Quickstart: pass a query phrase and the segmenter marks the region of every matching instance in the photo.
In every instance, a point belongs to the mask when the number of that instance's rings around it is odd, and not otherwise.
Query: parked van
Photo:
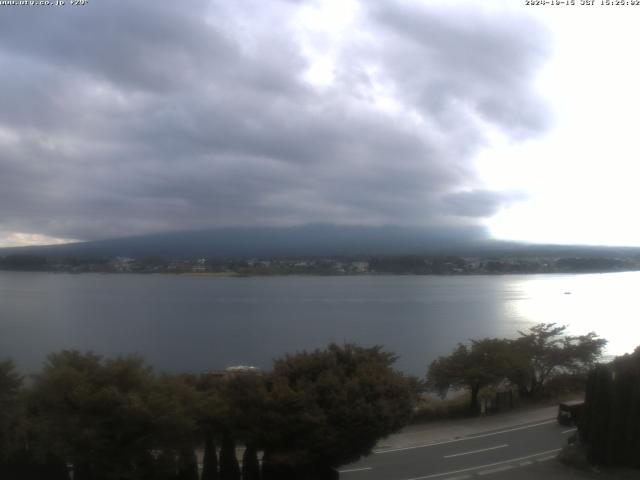
[[[578,424],[582,411],[584,407],[584,401],[573,401],[569,402],[559,403],[557,419],[558,423],[562,425],[569,426],[574,426]]]

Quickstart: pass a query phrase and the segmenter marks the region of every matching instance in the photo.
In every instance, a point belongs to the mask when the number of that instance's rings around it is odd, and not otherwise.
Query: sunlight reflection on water
[[[534,323],[545,322],[554,322],[568,326],[568,333],[578,335],[593,331],[609,341],[605,352],[610,355],[618,355],[630,352],[640,343],[640,321],[639,314],[640,272],[625,272],[620,273],[577,275],[548,275],[537,277],[529,277],[515,282],[513,286],[522,294],[504,304],[505,316],[525,319]]]

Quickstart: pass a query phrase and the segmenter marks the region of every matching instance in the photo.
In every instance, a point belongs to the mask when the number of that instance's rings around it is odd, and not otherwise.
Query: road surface
[[[489,478],[494,474],[554,458],[575,429],[558,425],[556,420],[547,420],[539,422],[511,427],[500,430],[481,433],[461,438],[427,444],[381,450],[376,451],[371,455],[355,463],[339,469],[341,480],[462,480],[473,477]]]

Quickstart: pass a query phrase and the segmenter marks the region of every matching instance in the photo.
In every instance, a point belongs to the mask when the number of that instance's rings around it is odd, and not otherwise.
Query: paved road
[[[504,471],[552,459],[566,442],[568,437],[576,429],[560,426],[554,419],[530,424],[515,426],[501,430],[481,433],[462,438],[421,445],[380,450],[356,463],[340,468],[340,480],[443,480],[454,479],[459,480],[479,476],[487,478]]]

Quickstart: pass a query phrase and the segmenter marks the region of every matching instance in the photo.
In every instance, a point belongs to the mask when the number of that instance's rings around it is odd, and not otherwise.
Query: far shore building
[[[235,366],[230,366],[223,370],[218,370],[208,371],[203,374],[206,376],[216,378],[231,378],[240,376],[251,375],[263,375],[263,372],[258,368],[254,366],[240,365]]]

